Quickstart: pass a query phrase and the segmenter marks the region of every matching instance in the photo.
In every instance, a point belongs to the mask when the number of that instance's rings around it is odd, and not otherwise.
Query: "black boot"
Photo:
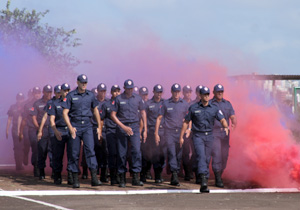
[[[54,184],[59,185],[61,185],[62,181],[61,177],[61,173],[59,172],[54,172]]]
[[[209,193],[208,185],[208,181],[204,174],[200,174],[201,179],[201,183],[200,192],[203,193]]]
[[[177,172],[172,172],[171,183],[169,184],[176,186],[180,186],[178,178],[178,176]]]
[[[53,170],[52,169],[51,178],[52,179],[54,179],[54,174],[55,174]]]
[[[120,179],[119,183],[119,187],[125,188],[126,186],[126,173],[120,173],[122,174],[118,174],[118,175]]]
[[[68,171],[68,175],[67,180],[68,178],[67,183],[69,185],[73,185],[74,181],[73,183],[73,176],[71,171]]]
[[[157,169],[154,169],[155,175],[155,183],[162,183],[163,181],[162,177],[161,176],[161,171],[163,171],[159,168],[155,168]]]
[[[39,174],[39,179],[41,180],[45,179],[45,173],[44,168],[38,170],[41,172]]]
[[[186,181],[190,181],[191,177],[189,167],[185,165],[184,166],[184,171],[185,175],[184,180]]]
[[[147,169],[143,168],[140,174],[140,181],[145,182],[146,182],[146,170]]]
[[[197,184],[201,184],[201,177],[199,173],[198,175],[196,171],[195,173],[196,181],[195,183]]]
[[[101,174],[100,181],[106,183],[108,182],[107,173],[107,167],[103,167],[102,169],[101,167]]]
[[[82,179],[87,179],[88,177],[88,168],[87,167],[83,167]]]
[[[34,166],[34,171],[33,169],[34,175],[34,177],[39,177],[39,169],[35,164]]]
[[[110,175],[111,185],[114,185],[118,183],[117,180],[116,173],[116,169],[111,168],[110,171]]]
[[[73,188],[80,188],[79,180],[78,177],[78,173],[76,172],[72,172],[73,180]]]
[[[90,171],[91,173],[91,186],[98,186],[102,185],[101,181],[99,179],[98,181],[97,174],[97,169],[94,169]]]
[[[214,172],[215,176],[215,186],[220,188],[224,188],[224,186],[221,176],[221,172]]]
[[[143,182],[139,180],[138,175],[138,173],[134,172],[133,171],[132,185],[135,186],[143,186]]]

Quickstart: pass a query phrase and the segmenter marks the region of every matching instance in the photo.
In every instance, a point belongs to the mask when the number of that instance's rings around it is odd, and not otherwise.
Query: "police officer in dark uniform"
[[[190,181],[191,178],[193,178],[192,171],[192,159],[193,155],[194,151],[192,139],[190,133],[191,132],[189,132],[184,135],[184,141],[182,155],[182,163],[185,174],[184,179],[186,181]],[[189,106],[193,104],[193,102],[191,99],[192,89],[190,85],[185,85],[183,88],[182,93],[183,91],[183,100],[185,100],[189,105]]]
[[[33,110],[33,105],[35,101],[39,99],[41,95],[41,91],[39,87],[34,87],[32,91],[33,97],[31,101],[24,105],[24,110],[22,114],[22,121],[21,123],[19,137],[21,141],[23,138],[23,134],[26,130],[23,129],[27,126],[28,126],[28,135],[30,142],[31,150],[32,154],[31,159],[31,163],[34,167],[34,177],[39,177],[39,169],[37,165],[38,161],[38,157],[37,140],[37,131],[32,118],[31,113]]]
[[[156,120],[159,114],[161,108],[164,101],[162,98],[163,91],[163,87],[159,84],[158,84],[154,86],[153,91],[153,97],[149,100],[146,103],[146,108],[145,108],[147,116],[148,134],[146,143],[148,143],[147,150],[149,151],[150,155],[150,160],[153,165],[155,176],[155,183],[162,183],[163,181],[161,174],[162,174],[162,171],[165,166],[166,159],[167,155],[167,147],[166,142],[164,138],[164,130],[163,126],[164,122],[164,118],[162,118],[161,125],[160,123],[158,133],[160,137],[160,142],[156,142],[155,139],[155,130]]]
[[[192,122],[192,126],[193,140],[194,143],[198,166],[198,174],[201,178],[201,183],[200,192],[209,192],[207,184],[207,180],[209,176],[209,165],[212,153],[213,137],[212,130],[213,132],[214,120],[217,119],[221,123],[227,135],[228,133],[228,126],[223,114],[221,110],[217,106],[212,104],[209,100],[209,95],[210,91],[208,87],[204,87],[200,90],[201,96],[201,101],[190,106],[188,113],[185,118],[181,131],[180,136],[180,144],[181,146],[184,142],[183,136],[185,132],[190,124],[190,120]]]
[[[101,141],[98,140],[97,133],[97,123],[94,116],[94,118],[92,118],[93,128],[94,139],[95,149],[95,153],[97,160],[99,169],[100,168],[101,168],[101,172],[100,181],[103,182],[108,182],[107,175],[108,156],[107,147],[106,135],[105,131],[105,127],[103,123],[103,120],[101,121],[102,125],[102,134]],[[101,115],[102,113],[101,109],[102,105],[108,101],[109,99],[106,98],[106,95],[107,87],[104,83],[100,83],[97,87],[97,95],[96,97],[98,101],[97,109],[98,108],[101,119],[104,119]]]
[[[101,110],[102,114],[101,115],[101,119],[104,119],[105,131],[108,153],[108,165],[110,172],[111,185],[114,185],[118,183],[117,178],[117,156],[118,152],[117,145],[117,137],[116,132],[117,124],[112,121],[110,117],[113,107],[115,103],[115,99],[119,94],[120,96],[120,87],[117,85],[113,85],[111,88],[111,100],[107,101],[102,105]]]
[[[188,110],[189,106],[187,102],[180,97],[181,87],[178,83],[174,83],[171,88],[172,97],[169,99],[164,101],[160,110],[159,116],[157,117],[155,129],[155,136],[156,142],[160,142],[159,129],[163,116],[164,118],[165,139],[167,143],[168,157],[168,163],[170,167],[172,174],[171,181],[171,185],[179,186],[178,173],[180,169],[181,162],[182,156],[182,149],[179,144],[179,139],[180,131],[184,117]]]
[[[63,108],[62,106],[67,95],[70,90],[70,85],[66,83],[61,85],[61,97],[57,100],[53,100],[51,106],[49,107],[47,112],[50,117],[50,126],[54,133],[55,134],[49,138],[51,138],[53,158],[54,183],[58,185],[62,183],[61,173],[63,168],[63,159],[65,148],[66,143],[67,145],[67,150],[68,168],[67,166],[68,174],[68,184],[73,184],[73,180],[71,178],[70,174],[69,161],[71,154],[71,149],[69,141],[69,131],[67,126],[63,118]]]
[[[7,112],[8,116],[6,131],[6,139],[8,139],[9,133],[9,129],[12,121],[12,131],[13,145],[14,155],[16,166],[16,171],[23,170],[22,161],[23,163],[23,142],[20,142],[18,137],[19,127],[19,118],[21,117],[23,105],[24,97],[23,93],[18,93],[16,97],[16,103],[11,106]]]
[[[193,101],[192,104],[197,103],[201,100],[200,91],[201,90],[203,86],[202,85],[198,85],[196,88],[195,94],[196,92],[196,97]]]
[[[215,186],[223,188],[224,186],[221,176],[226,167],[227,163],[228,156],[229,150],[229,133],[227,136],[220,122],[216,121],[215,122],[213,130],[214,140],[212,158],[212,167],[215,177]],[[223,113],[228,125],[229,125],[229,118],[231,122],[231,129],[235,129],[237,122],[234,109],[229,101],[223,98],[224,88],[221,84],[214,85],[214,96],[212,100],[211,98],[211,103],[217,106]]]
[[[62,107],[64,108],[63,113],[63,117],[65,121],[70,132],[71,137],[69,141],[71,145],[72,151],[72,155],[69,161],[69,170],[72,171],[73,179],[73,188],[79,188],[80,186],[78,178],[78,174],[79,170],[78,163],[80,153],[81,141],[82,138],[83,142],[83,148],[85,152],[87,164],[90,170],[91,174],[91,186],[98,186],[102,184],[97,178],[97,172],[98,166],[95,154],[94,147],[93,130],[91,120],[91,116],[95,115],[98,126],[97,131],[98,136],[98,140],[100,140],[102,129],[101,124],[101,120],[97,106],[98,102],[94,94],[90,91],[86,89],[88,80],[86,75],[82,74],[77,77],[77,87],[74,91],[69,92]]]
[[[49,119],[47,119],[43,127],[42,136],[40,140],[38,138],[38,166],[40,174],[39,176],[40,180],[45,179],[45,171],[47,155],[50,147],[50,140],[48,127],[49,125]],[[38,133],[38,130],[41,124],[45,112],[44,108],[49,100],[51,99],[52,93],[52,87],[49,85],[47,85],[43,87],[43,94],[42,98],[34,102],[31,113],[30,114],[32,117],[33,122],[36,129],[36,133]],[[52,157],[53,156],[49,155],[50,160],[50,164],[52,167]]]
[[[126,141],[130,141],[131,145],[132,170],[133,172],[132,185],[139,186],[143,186],[143,182],[139,180],[138,175],[141,171],[142,163],[141,159],[140,142],[139,118],[138,113],[139,109],[144,125],[143,141],[146,141],[147,135],[147,122],[145,110],[144,105],[142,98],[138,95],[133,93],[134,84],[132,80],[129,79],[124,82],[124,87],[125,91],[120,95],[116,97],[114,109],[111,113],[111,119],[118,125],[117,130],[118,157],[118,171],[120,179],[119,187],[125,187],[126,175],[127,168],[126,167],[126,161],[128,142]]]

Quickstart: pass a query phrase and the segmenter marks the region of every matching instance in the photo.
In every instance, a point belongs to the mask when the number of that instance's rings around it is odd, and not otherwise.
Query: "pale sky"
[[[300,63],[300,1],[294,0],[167,0],[91,0],[84,1],[75,0],[12,0],[11,8],[26,8],[30,10],[44,11],[49,9],[50,13],[42,20],[52,26],[78,30],[77,37],[81,38],[83,44],[80,49],[92,48],[91,40],[95,42],[103,42],[111,38],[125,40],[129,37],[133,37],[138,40],[140,36],[146,36],[150,33],[162,42],[177,49],[184,47],[191,48],[195,57],[200,56],[216,60],[229,69],[229,75],[238,74],[248,67],[249,63],[254,66],[253,70],[261,74],[297,74]],[[0,0],[0,8],[5,9],[6,0]],[[90,58],[79,57],[84,60]],[[249,73],[253,69],[246,69]],[[79,53],[74,51],[75,56]]]

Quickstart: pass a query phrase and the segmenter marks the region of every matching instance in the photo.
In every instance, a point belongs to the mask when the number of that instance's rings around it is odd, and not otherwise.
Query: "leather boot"
[[[146,182],[146,173],[147,173],[145,168],[143,168],[140,174],[140,181],[145,182]]]
[[[91,186],[98,186],[102,185],[101,181],[99,179],[98,181],[97,174],[97,169],[94,169],[90,171],[91,173]]]
[[[61,185],[62,181],[61,177],[61,173],[59,172],[54,172],[54,184],[59,185]]]
[[[221,172],[214,172],[215,176],[215,186],[220,188],[224,188],[224,186],[221,176]]]
[[[200,192],[203,193],[209,193],[208,185],[208,181],[204,174],[200,174],[201,179],[201,183]]]
[[[67,180],[68,178],[67,183],[69,185],[73,185],[74,181],[73,183],[73,176],[71,171],[68,171],[68,175]]]
[[[101,167],[101,172],[100,181],[106,183],[108,182],[107,173],[107,167],[103,167],[102,169]]]
[[[196,171],[195,173],[196,181],[195,183],[197,184],[201,184],[201,176],[199,173],[198,175]]]
[[[171,183],[169,184],[176,186],[180,186],[178,178],[178,176],[177,172],[172,172]]]
[[[39,169],[35,164],[34,166],[34,171],[33,169],[34,175],[34,177],[39,177]]]
[[[159,168],[155,168],[157,169],[154,169],[155,175],[155,183],[162,183],[163,181],[162,177],[161,176],[161,171],[163,171]]]
[[[185,172],[184,180],[186,181],[190,181],[191,177],[190,172],[188,166],[184,165],[183,168],[184,166],[184,174]]]
[[[143,182],[139,180],[138,175],[138,173],[134,172],[133,171],[132,185],[135,186],[143,186]]]
[[[111,185],[113,185],[117,184],[116,171],[116,169],[111,168],[110,171],[110,175]]]
[[[118,175],[120,179],[119,183],[119,187],[125,188],[126,186],[126,173],[122,173],[118,174]]]
[[[44,168],[38,170],[41,172],[39,174],[39,179],[41,180],[45,179],[45,173]]]
[[[88,179],[88,168],[87,167],[83,167],[82,179]]]
[[[76,172],[72,172],[73,180],[73,188],[79,188],[80,186],[78,177],[78,173]]]

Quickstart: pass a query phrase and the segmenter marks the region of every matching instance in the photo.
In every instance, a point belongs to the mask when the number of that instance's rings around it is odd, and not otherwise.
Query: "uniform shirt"
[[[22,104],[14,104],[12,105],[11,105],[7,113],[9,117],[12,117],[12,130],[13,132],[17,132],[18,128],[18,119],[21,115],[22,117]]]
[[[192,131],[195,132],[212,132],[214,125],[215,119],[219,121],[223,119],[224,117],[222,111],[218,109],[218,107],[210,102],[209,102],[207,106],[203,106],[202,102],[201,101],[198,103],[196,103],[191,106],[190,107],[188,113],[185,117],[186,122],[187,121],[191,121],[192,119]]]
[[[65,100],[65,103],[61,104],[64,109],[69,109],[69,113],[68,114],[70,118],[71,121],[74,122],[84,121],[93,116],[92,110],[98,105],[98,102],[93,92],[87,90],[83,93],[79,93],[77,87],[76,89],[68,93]]]
[[[165,100],[164,101],[160,110],[159,115],[162,115],[164,118],[164,128],[169,129],[181,129],[185,115],[186,115],[189,107],[188,103],[184,100],[180,98],[177,102],[174,102],[172,98]]]
[[[162,98],[159,102],[155,102],[154,98],[148,100],[145,105],[145,109],[147,116],[147,124],[148,128],[155,128],[156,122],[156,120],[159,114],[161,108],[163,104],[164,100]],[[164,119],[163,117],[160,126],[161,128],[164,123]]]
[[[99,114],[101,118],[101,119],[105,119],[102,117],[102,113],[100,112],[102,112],[101,108],[103,104],[107,102],[109,99],[106,98],[102,101],[97,100],[98,102],[97,108],[99,112]],[[92,122],[93,126],[97,127],[98,126],[95,116],[92,117]]]
[[[235,112],[231,104],[228,100],[223,99],[219,102],[214,98],[210,100],[212,104],[216,105],[222,112],[227,122],[227,123],[229,127],[229,120],[230,116],[235,115]],[[223,128],[223,127],[219,121],[215,121],[214,129],[219,130],[221,129],[219,128]]]
[[[50,117],[51,115],[55,116],[55,123],[56,127],[65,127],[67,126],[63,118],[63,109],[62,104],[65,103],[63,99],[61,98],[58,99],[53,101],[50,110],[49,107],[47,112]]]
[[[110,115],[114,106],[115,102],[115,99],[111,99],[109,100],[104,103],[103,104],[101,108],[101,119],[104,119],[104,123],[106,128],[116,128],[117,126],[117,125],[112,119],[111,121]]]
[[[135,123],[139,122],[139,112],[137,111],[145,110],[144,103],[144,102],[140,96],[134,93],[132,95],[130,98],[127,98],[124,92],[123,93],[116,97],[115,104],[112,110],[118,113],[116,115],[121,122],[126,124],[127,123]]]
[[[35,127],[33,123],[32,116],[30,114],[33,109],[33,105],[35,101],[35,99],[33,99],[29,101],[24,105],[24,109],[22,114],[22,118],[25,119],[26,119],[27,124],[25,125],[29,125],[27,126],[31,128],[35,128]]]
[[[30,113],[31,116],[36,116],[38,124],[40,125],[40,124],[42,120],[43,116],[45,113],[44,107],[46,106],[48,101],[46,101],[42,98],[34,102],[32,109]],[[50,123],[49,124],[49,119],[48,117],[44,125],[44,126],[48,126]]]

